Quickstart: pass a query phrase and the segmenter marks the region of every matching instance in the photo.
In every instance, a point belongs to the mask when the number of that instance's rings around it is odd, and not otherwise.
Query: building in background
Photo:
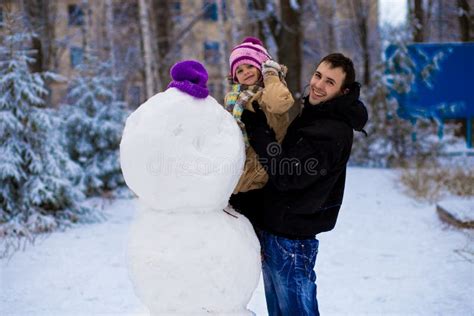
[[[47,8],[49,17],[41,16],[44,5],[35,12],[25,9],[39,4],[33,0],[25,0],[21,2],[5,0],[0,7],[0,13],[6,10],[18,13],[28,17],[42,20],[41,28],[50,29],[55,39],[42,38],[43,42],[54,42],[54,63],[39,69],[53,71],[69,79],[75,75],[77,66],[84,62],[87,54],[92,53],[104,60],[111,60],[114,65],[115,75],[122,79],[116,90],[119,98],[125,100],[131,108],[135,108],[147,98],[145,90],[146,78],[144,55],[144,40],[151,40],[152,55],[152,64],[153,82],[162,84],[153,86],[155,93],[159,91],[158,87],[165,89],[169,79],[169,69],[176,62],[183,59],[197,59],[204,63],[209,73],[209,87],[213,96],[221,101],[225,93],[228,64],[229,50],[247,34],[244,24],[248,1],[210,0],[195,1],[163,0],[107,0],[103,1],[65,0],[50,1]],[[49,102],[55,106],[59,105],[67,94],[68,81],[49,83],[51,93]],[[139,5],[144,5],[150,27],[151,37],[144,37]],[[32,25],[24,25],[33,29]]]
[[[170,80],[169,69],[175,62],[185,59],[195,59],[204,63],[209,73],[208,85],[212,95],[221,103],[226,92],[229,69],[228,61],[230,50],[246,36],[262,36],[270,52],[275,51],[274,38],[268,37],[259,29],[263,25],[261,21],[273,14],[279,20],[280,2],[285,0],[266,1],[260,0],[201,0],[197,1],[179,0],[60,0],[45,1],[31,0],[16,1],[3,0],[1,10],[13,10],[27,17],[27,26],[38,32],[37,48],[40,52],[39,71],[50,70],[70,79],[76,74],[76,69],[90,53],[113,63],[114,75],[120,78],[116,91],[118,98],[126,101],[130,108],[135,108],[151,95],[165,89]],[[307,83],[318,60],[329,53],[339,51],[351,57],[355,62],[360,82],[370,83],[370,71],[380,57],[380,43],[378,31],[377,0],[372,0],[302,0],[300,15],[303,36],[302,47],[301,83]],[[51,94],[49,102],[55,106],[61,104],[67,94],[68,81],[49,83]]]
[[[176,40],[180,41],[176,46],[177,50],[168,66],[181,59],[195,59],[200,61],[205,65],[209,75],[208,86],[212,95],[218,100],[222,102],[227,88],[227,77],[230,71],[228,63],[230,50],[246,36],[252,35],[251,26],[245,23],[249,1],[245,0],[213,0],[191,1],[181,0],[183,1],[172,1],[172,15],[175,19],[172,44]]]

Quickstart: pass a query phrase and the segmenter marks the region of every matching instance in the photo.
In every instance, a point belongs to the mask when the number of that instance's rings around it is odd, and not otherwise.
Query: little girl
[[[259,162],[255,151],[250,147],[244,125],[241,121],[241,116],[244,109],[253,111],[252,102],[257,101],[267,118],[269,125],[275,132],[277,141],[281,143],[289,123],[289,117],[288,112],[294,102],[291,94],[286,85],[284,78],[286,74],[286,67],[273,61],[260,40],[252,37],[246,37],[242,43],[233,48],[229,60],[231,72],[230,76],[231,86],[231,91],[226,94],[224,101],[225,109],[232,114],[242,130],[246,147],[246,160],[243,172],[233,194],[261,188],[268,182],[268,175]]]

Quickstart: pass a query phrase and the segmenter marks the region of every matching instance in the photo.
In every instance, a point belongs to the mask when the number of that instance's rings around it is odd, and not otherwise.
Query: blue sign
[[[474,43],[418,43],[405,46],[390,45],[386,50],[387,64],[387,83],[389,87],[391,96],[397,99],[399,106],[398,115],[403,118],[414,120],[421,117],[435,119],[442,124],[442,119],[463,118],[468,119],[468,146],[470,145],[471,127],[470,121],[474,116]]]

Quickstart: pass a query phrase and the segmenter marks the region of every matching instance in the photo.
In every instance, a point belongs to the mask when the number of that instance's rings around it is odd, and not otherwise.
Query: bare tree
[[[154,58],[152,50],[152,39],[151,28],[149,19],[148,14],[150,11],[150,6],[146,0],[139,0],[139,19],[141,30],[142,41],[143,49],[143,54],[145,65],[146,98],[150,98],[156,91],[156,86],[157,80],[154,75]],[[160,91],[161,89],[161,83],[160,86]]]
[[[328,19],[329,26],[328,31],[328,47],[330,52],[333,52],[337,50],[336,38],[335,31],[335,21],[337,6],[337,0],[336,0],[331,1],[331,2]]]
[[[370,85],[370,68],[371,60],[370,56],[369,35],[369,23],[370,5],[370,1],[364,0],[351,0],[350,4],[351,4],[353,20],[354,20],[354,31],[358,41],[361,51],[361,55],[363,63],[363,81],[364,85]]]
[[[290,90],[298,98],[301,90],[302,47],[301,13],[301,6],[298,1],[282,0],[280,3],[281,27],[275,37],[276,37],[278,46],[278,60],[287,66],[290,70],[287,75],[287,80]]]
[[[112,0],[106,0],[105,3],[105,23],[106,27],[105,28],[106,32],[107,46],[108,54],[111,61],[114,69],[115,69],[115,58],[114,53],[115,49],[113,31],[114,31],[113,22],[113,5]]]
[[[459,10],[458,18],[460,33],[460,38],[462,42],[468,42],[472,40],[470,36],[470,30],[472,22],[470,18],[470,8],[467,0],[457,0],[458,11]],[[462,135],[467,135],[467,124],[472,122],[464,120],[457,120],[457,123],[461,125],[459,133]]]
[[[257,28],[256,32],[259,38],[263,39],[266,44],[271,41],[276,41],[276,35],[281,24],[280,18],[277,15],[275,4],[273,1],[259,0],[253,0],[253,10],[251,7],[248,13],[250,21],[255,21]],[[278,54],[278,48],[274,48],[277,50],[271,54]]]
[[[167,54],[169,53],[173,46],[172,42],[173,36],[174,23],[173,19],[178,18],[172,16],[170,5],[170,1],[164,0],[153,0],[152,5],[152,12],[155,17],[154,22],[154,32],[156,39],[156,48],[155,53],[157,60],[157,74],[161,83],[169,82],[169,67],[171,66],[166,58]]]
[[[467,0],[458,0],[457,3],[459,11],[458,19],[460,31],[460,38],[462,42],[467,42],[472,40],[470,34],[470,30],[472,26],[472,21],[470,15],[470,9],[469,4]]]
[[[226,77],[227,79],[227,69],[226,65],[228,59],[226,58],[227,54],[225,50],[225,45],[226,37],[224,23],[224,9],[222,3],[222,1],[218,0],[217,3],[218,21],[217,19],[218,26],[221,31],[218,41],[219,41],[219,59],[220,59],[219,63],[221,64],[220,69],[220,78],[221,78],[218,90],[224,97],[224,94],[227,82]]]
[[[180,52],[182,43],[186,41],[197,23],[201,20],[205,13],[206,6],[190,15],[186,15],[181,12],[173,12],[171,5],[175,4],[168,0],[153,0],[150,13],[155,17],[153,25],[151,28],[153,36],[156,39],[154,48],[157,71],[157,76],[160,82],[164,83],[169,81],[169,69],[175,61]]]
[[[235,9],[236,1],[230,1],[228,4],[228,10],[229,18],[231,21],[231,26],[230,24],[231,29],[230,33],[231,45],[232,46],[237,44],[238,42],[242,37],[242,25],[241,25],[236,22]]]
[[[303,51],[304,57],[309,59],[303,61],[313,64],[319,60],[323,56],[338,50],[337,38],[336,34],[337,22],[336,14],[337,8],[337,0],[325,1],[309,0],[305,0],[303,6],[304,6],[302,19],[305,27],[305,32],[303,33],[304,39]],[[303,66],[303,75],[307,77],[309,72],[313,73],[314,69],[306,69]],[[314,36],[315,32],[317,32],[317,36]]]
[[[423,5],[423,0],[409,0],[409,8],[412,25],[413,31],[413,38],[414,42],[424,42],[425,22],[424,18],[425,12]]]
[[[24,0],[24,5],[25,11],[29,24],[29,28],[34,31],[36,36],[33,39],[33,49],[37,50],[36,62],[34,66],[34,71],[41,72],[47,70],[53,70],[57,69],[57,65],[55,62],[57,61],[59,48],[56,42],[56,33],[55,23],[57,20],[57,1],[47,0]]]
[[[259,36],[266,42],[267,46],[270,41],[275,41],[277,46],[277,55],[278,61],[288,67],[287,82],[290,90],[297,99],[300,95],[301,87],[302,51],[302,45],[303,39],[301,27],[302,12],[302,8],[300,4],[297,0],[279,0],[280,11],[275,11],[276,6],[274,3],[261,0],[254,0],[253,2],[258,19],[259,31]]]

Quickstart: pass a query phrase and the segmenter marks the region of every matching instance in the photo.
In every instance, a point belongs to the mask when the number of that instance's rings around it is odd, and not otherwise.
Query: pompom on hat
[[[207,87],[208,74],[206,70],[202,64],[194,60],[187,60],[180,62],[176,63],[170,70],[170,74],[173,80],[169,83],[168,88],[174,87],[188,94],[197,98],[205,98],[209,95],[209,91]]]
[[[272,58],[264,47],[262,42],[258,38],[252,37],[246,37],[242,43],[233,48],[230,56],[229,61],[231,72],[232,79],[236,82],[236,72],[237,68],[241,65],[246,64],[252,65],[262,71],[262,63]]]

